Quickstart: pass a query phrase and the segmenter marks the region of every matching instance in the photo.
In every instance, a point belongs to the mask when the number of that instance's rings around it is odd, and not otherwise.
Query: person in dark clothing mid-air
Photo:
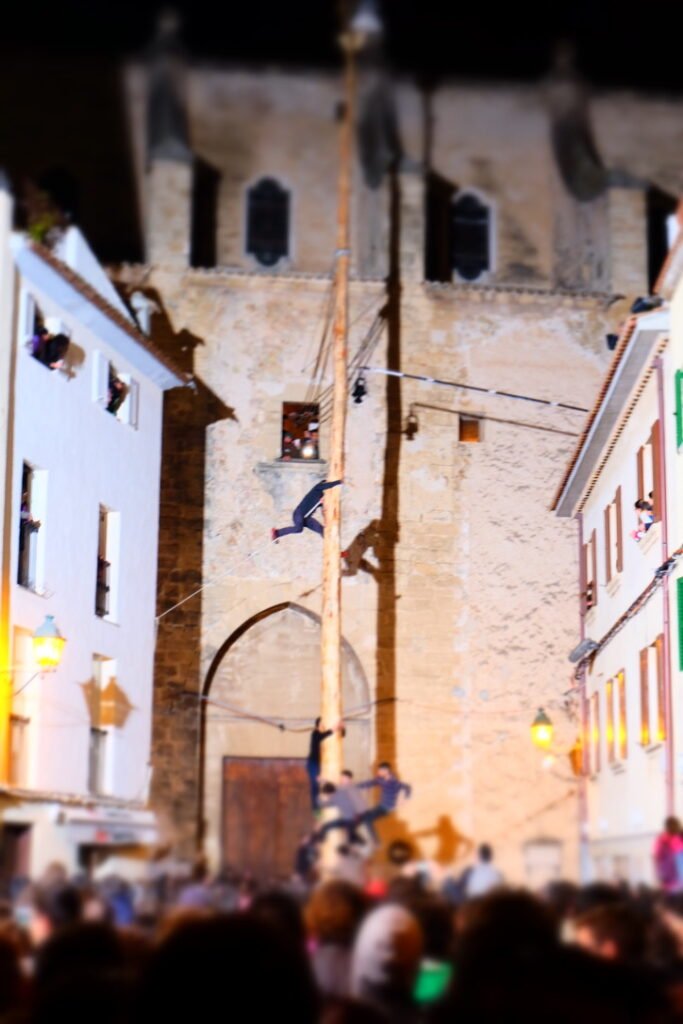
[[[341,484],[342,480],[327,482],[323,480],[313,487],[296,507],[293,512],[293,526],[271,530],[271,537],[274,542],[281,537],[291,534],[301,533],[306,527],[323,537],[324,527],[313,515],[323,503],[324,491]]]
[[[364,824],[375,843],[379,845],[379,838],[374,827],[374,822],[395,810],[400,796],[411,797],[412,787],[398,779],[393,773],[389,762],[381,762],[378,767],[377,775],[373,778],[358,784],[357,789],[363,789],[378,788],[380,792],[378,803],[357,818],[356,824]]]

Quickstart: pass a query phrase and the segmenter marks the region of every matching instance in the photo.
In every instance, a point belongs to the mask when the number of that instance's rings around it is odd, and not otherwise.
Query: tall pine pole
[[[355,93],[355,52],[359,39],[352,30],[344,33],[341,42],[344,53],[344,105],[340,124],[337,229],[334,282],[333,357],[334,380],[328,480],[343,480],[345,472],[344,452],[346,411],[348,392],[347,371],[348,301],[350,258],[350,213]],[[325,728],[331,728],[342,719],[341,639],[341,488],[333,488],[325,493],[325,530],[323,546],[323,583],[321,639],[321,718]],[[322,745],[322,773],[324,778],[336,781],[343,766],[341,732],[335,732]]]

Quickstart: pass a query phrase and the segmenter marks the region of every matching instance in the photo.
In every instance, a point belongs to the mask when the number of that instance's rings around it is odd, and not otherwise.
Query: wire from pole
[[[365,366],[361,366],[357,368],[364,372],[418,381],[426,383],[472,391],[477,393],[523,401],[555,408],[584,413],[590,412],[587,408],[552,400],[536,398],[530,396],[452,381],[390,369]]]

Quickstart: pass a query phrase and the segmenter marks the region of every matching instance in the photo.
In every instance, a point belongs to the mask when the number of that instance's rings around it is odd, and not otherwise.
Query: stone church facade
[[[577,632],[576,543],[573,525],[556,520],[547,508],[585,414],[488,393],[490,389],[589,409],[609,359],[605,336],[619,324],[635,295],[646,294],[665,226],[682,186],[681,104],[617,93],[586,100],[569,71],[536,86],[446,83],[426,92],[403,80],[389,91],[400,146],[375,174],[372,123],[354,170],[349,354],[353,387],[362,365],[483,388],[476,391],[365,372],[365,399],[349,404],[342,537],[349,552],[343,582],[345,758],[357,776],[367,776],[376,759],[390,759],[415,792],[383,834],[410,839],[419,855],[450,866],[470,857],[473,843],[489,841],[508,877],[532,882],[578,873],[578,782],[567,755],[579,731],[568,655]],[[229,828],[253,827],[269,785],[259,766],[298,763],[307,753],[307,729],[319,710],[320,539],[310,532],[271,543],[270,527],[287,525],[298,498],[327,471],[330,367],[325,358],[335,238],[340,78],[332,74],[184,66],[157,55],[150,67],[128,66],[125,85],[140,209],[145,226],[146,262],[114,270],[120,286],[152,295],[159,310],[152,320],[196,374],[199,391],[169,399],[162,491],[159,614],[204,584],[206,589],[161,619],[158,630],[153,793],[173,841],[188,852],[199,834],[213,863],[239,859]],[[284,403],[295,403],[319,424],[311,458],[282,458]],[[555,724],[557,754],[550,764],[532,747],[528,726],[541,705]],[[238,821],[228,788],[231,765],[248,765],[254,799]],[[381,73],[368,64],[359,76],[361,117],[382,85]],[[274,817],[259,842],[279,843]]]

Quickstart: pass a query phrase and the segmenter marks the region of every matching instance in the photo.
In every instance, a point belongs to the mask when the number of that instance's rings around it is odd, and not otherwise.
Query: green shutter
[[[675,374],[675,404],[676,426],[677,447],[680,448],[683,446],[683,370],[677,370]]]
[[[683,672],[683,576],[677,579],[677,605],[678,627],[679,651],[679,669]]]

